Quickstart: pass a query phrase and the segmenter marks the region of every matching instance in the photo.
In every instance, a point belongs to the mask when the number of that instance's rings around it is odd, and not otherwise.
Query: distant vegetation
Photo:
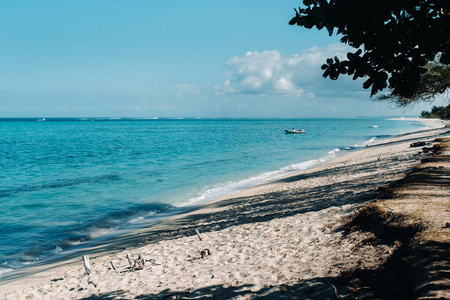
[[[424,118],[433,118],[446,119],[450,119],[450,104],[447,106],[433,106],[431,110],[431,112],[427,111],[422,111],[421,116]]]

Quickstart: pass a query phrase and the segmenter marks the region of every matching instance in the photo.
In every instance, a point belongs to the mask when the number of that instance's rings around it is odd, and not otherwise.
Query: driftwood
[[[91,284],[95,285],[94,286],[94,287],[98,287],[97,286],[94,282],[90,280],[90,274],[92,273],[89,260],[89,256],[87,255],[83,255],[85,256],[82,256],[84,268],[85,268],[85,272],[87,276],[87,281],[88,285]]]
[[[195,231],[200,241],[202,241],[202,237],[201,237],[199,232],[196,228]]]
[[[83,255],[85,256],[82,256],[84,268],[85,268],[85,273],[88,275],[92,274],[91,273],[89,258],[89,256],[87,255]]]
[[[145,263],[146,261],[150,262],[153,260],[146,260],[139,254],[137,259],[132,259],[130,254],[127,254],[126,257],[129,263],[131,271],[132,270],[140,270],[144,269]]]
[[[87,281],[88,285],[91,284],[92,284],[95,286],[93,287],[97,287],[97,283],[96,285],[93,281],[91,281],[89,276],[88,275]]]
[[[207,255],[208,256],[211,255],[211,251],[209,249],[205,249],[203,250],[198,250],[198,251],[200,254],[202,259],[205,259]],[[198,230],[196,228],[195,231],[200,241],[204,240],[203,239],[200,234]]]
[[[129,253],[128,254],[127,252],[126,257],[128,261],[130,266],[134,265],[133,264]]]
[[[140,254],[138,255],[138,259],[134,260],[134,262],[133,269],[136,270],[141,270],[143,269],[145,264],[145,260],[142,258]]]
[[[113,269],[113,270],[117,270],[116,269],[112,261],[110,261],[110,264]]]
[[[212,255],[211,254],[211,253],[209,249],[205,249],[203,250],[199,250],[199,252],[201,256],[203,259],[207,257],[206,256]]]

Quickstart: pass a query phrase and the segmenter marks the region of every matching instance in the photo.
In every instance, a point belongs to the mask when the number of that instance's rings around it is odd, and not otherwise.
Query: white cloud
[[[352,49],[344,45],[336,44],[322,48],[318,47],[313,47],[295,55],[285,57],[278,51],[248,52],[242,57],[234,57],[225,64],[229,70],[225,75],[226,79],[223,84],[215,86],[215,90],[217,94],[233,94],[286,95],[301,95],[306,92],[309,97],[319,94],[325,90],[330,83],[330,79],[324,80],[322,76],[323,71],[319,68],[325,62],[327,58],[337,56],[342,58]],[[359,83],[358,88],[362,88]]]

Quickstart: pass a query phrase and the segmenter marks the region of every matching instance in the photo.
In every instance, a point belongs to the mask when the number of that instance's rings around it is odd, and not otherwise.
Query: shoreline
[[[70,256],[70,253],[86,245],[90,245],[94,244],[98,241],[114,238],[119,235],[135,230],[137,228],[150,226],[169,215],[182,211],[183,209],[190,210],[197,209],[209,203],[243,190],[285,177],[294,175],[298,172],[316,167],[339,158],[347,153],[360,150],[366,145],[370,145],[378,141],[374,135],[370,140],[361,139],[353,144],[342,145],[337,148],[333,149],[333,147],[324,150],[320,157],[310,159],[299,163],[284,165],[276,169],[268,170],[253,175],[236,181],[231,181],[219,188],[212,188],[220,192],[215,191],[205,199],[196,201],[190,201],[202,198],[204,194],[209,193],[208,189],[198,197],[192,198],[180,205],[175,205],[168,211],[158,213],[153,217],[146,218],[141,222],[135,222],[128,224],[124,224],[118,229],[112,229],[102,235],[87,239],[87,242],[73,243],[72,246],[65,247],[61,253],[53,254],[62,250],[56,242],[52,249],[46,249],[46,253],[54,252],[51,254],[45,254],[41,256],[37,256],[34,262],[26,262],[20,267],[16,266],[7,270],[0,270],[0,283],[3,277],[7,276],[11,269],[13,273],[18,269],[27,268],[30,266],[38,265],[60,259],[64,259],[65,256]],[[412,119],[415,124],[420,124],[433,123],[434,120],[422,120]],[[392,134],[381,137],[384,139],[392,137]],[[426,128],[424,124],[420,129]],[[410,131],[399,131],[402,133]],[[403,119],[408,121],[411,119]]]
[[[330,150],[328,155],[305,161],[299,163],[308,163],[304,169],[296,170],[285,170],[288,166],[281,167],[281,168],[256,175],[255,178],[268,173],[279,173],[263,180],[263,181],[235,189],[226,193],[221,193],[223,196],[217,195],[213,198],[192,202],[188,202],[174,206],[166,211],[160,212],[140,223],[129,224],[119,229],[114,229],[105,234],[71,246],[60,253],[52,254],[41,258],[34,262],[27,263],[16,269],[4,272],[0,272],[0,286],[2,283],[3,279],[9,277],[9,274],[20,272],[20,270],[61,260],[65,260],[73,255],[71,254],[84,248],[95,247],[100,244],[105,240],[110,240],[146,227],[153,226],[154,224],[178,214],[182,214],[202,207],[209,204],[229,197],[242,191],[263,185],[287,177],[294,176],[298,173],[307,170],[312,169],[336,160],[350,153],[364,149],[362,140],[359,146],[338,149]],[[437,119],[409,118],[393,118],[387,120],[394,120],[413,121],[422,123],[425,127],[404,133],[398,133],[396,136],[429,129],[425,124],[437,125],[441,125],[441,120]],[[374,137],[370,141],[366,141],[367,145],[371,145],[381,142]],[[248,180],[244,179],[237,182]]]
[[[198,228],[205,240],[216,240],[215,234],[226,234],[218,240],[226,241],[235,230],[239,233],[248,232],[263,235],[265,231],[256,228],[277,228],[280,222],[292,227],[297,215],[310,220],[311,224],[324,221],[329,222],[331,227],[318,228],[317,224],[308,229],[319,238],[328,238],[329,231],[338,223],[338,219],[347,215],[374,197],[376,193],[373,189],[399,178],[416,164],[424,156],[416,154],[418,149],[405,149],[409,142],[420,139],[429,138],[439,132],[448,131],[443,128],[434,128],[417,132],[403,134],[394,138],[380,142],[325,163],[289,176],[262,184],[207,203],[190,212],[165,219],[149,228],[144,228],[120,237],[113,241],[106,241],[82,252],[91,255],[93,268],[111,259],[119,265],[124,263],[123,250],[130,251],[135,256],[138,251],[151,253],[151,246],[160,245],[177,248],[172,243],[181,243],[177,251],[182,252],[186,245],[198,247],[194,230]],[[12,275],[0,279],[0,292],[10,293],[14,286],[28,286],[30,295],[59,295],[53,289],[65,284],[80,286],[85,295],[103,293],[109,288],[105,285],[97,290],[91,285],[87,285],[85,278],[78,280],[84,276],[79,253],[74,253],[72,258],[62,261],[48,262],[21,270]],[[210,247],[214,249],[210,258],[198,262],[212,261],[220,266],[220,259],[213,254],[221,251],[214,241]],[[293,279],[291,274],[282,274],[283,280],[271,278],[269,285],[282,283]],[[262,290],[268,284],[261,282],[253,282],[253,290]],[[50,289],[44,294],[30,285],[46,286]],[[326,273],[325,266],[320,266],[320,271],[309,271],[316,276]],[[69,273],[77,273],[75,280],[68,284]],[[318,203],[319,196],[328,197],[328,203]],[[198,261],[194,250],[183,259],[190,255],[194,262]],[[291,201],[304,206],[300,209],[292,206]],[[332,240],[337,243],[343,236],[333,236]],[[177,284],[178,289],[186,288],[190,284],[184,283],[181,287]],[[403,155],[393,152],[393,148],[403,151]],[[68,288],[67,298],[75,297]],[[143,291],[139,289],[130,293],[137,295]],[[268,274],[267,270],[260,272],[255,269],[255,273]],[[367,171],[368,165],[373,165],[373,170]],[[227,276],[215,276],[223,281]],[[382,174],[387,174],[385,179],[379,178]],[[330,192],[334,192],[339,195],[329,196]],[[158,252],[161,257],[169,254]],[[236,278],[247,276],[234,274]],[[387,167],[380,162],[389,162]],[[302,273],[297,269],[292,273]],[[103,272],[100,276],[110,276]],[[270,209],[261,210],[265,206]],[[304,191],[306,185],[309,191]],[[126,272],[132,275],[136,272]],[[270,236],[264,239],[275,238]],[[226,253],[231,251],[228,247]]]

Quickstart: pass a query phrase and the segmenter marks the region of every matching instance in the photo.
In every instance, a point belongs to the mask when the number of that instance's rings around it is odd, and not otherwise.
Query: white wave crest
[[[187,206],[194,204],[203,203],[215,199],[230,195],[241,190],[251,187],[282,176],[286,173],[278,169],[278,171],[268,172],[260,174],[254,177],[250,177],[239,181],[232,182],[232,181],[220,184],[218,184],[211,188],[208,188],[204,191],[199,194],[199,196],[190,199],[185,203],[176,206],[180,207]]]
[[[377,138],[376,137],[372,137],[372,138],[365,142],[364,144],[370,144],[374,143]]]
[[[305,170],[321,164],[336,158],[336,154],[334,153],[341,151],[340,149],[335,149],[330,151],[330,155],[322,157],[322,158],[305,161],[293,164],[283,167],[278,170],[264,173],[238,181],[231,181],[213,186],[214,187],[207,188],[196,197],[191,198],[188,201],[175,206],[182,207],[202,203],[223,197],[254,186],[289,175],[289,174]]]
[[[338,148],[336,148],[332,150],[328,152],[328,153],[332,155],[336,155],[336,153],[342,151]]]

